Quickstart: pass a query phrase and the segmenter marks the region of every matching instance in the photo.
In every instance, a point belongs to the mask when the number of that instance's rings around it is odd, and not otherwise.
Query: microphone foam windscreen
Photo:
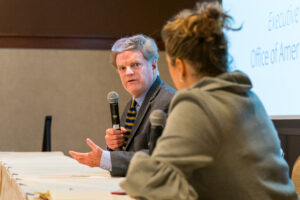
[[[155,110],[150,114],[150,122],[152,126],[161,126],[165,124],[166,118],[166,113],[159,109]]]
[[[107,98],[108,102],[111,103],[118,103],[119,96],[117,92],[113,91],[112,91],[108,93]]]

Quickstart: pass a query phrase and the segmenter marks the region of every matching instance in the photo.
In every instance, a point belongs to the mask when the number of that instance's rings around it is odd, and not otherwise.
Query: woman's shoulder
[[[200,105],[208,101],[209,98],[210,100],[210,94],[206,91],[204,91],[198,88],[188,88],[190,89],[186,89],[178,91],[173,98],[171,104],[171,108],[174,107],[179,104],[188,103],[193,103],[199,105]]]
[[[179,91],[175,94],[174,99],[185,99],[200,100],[204,98],[202,97],[206,97],[210,95],[211,94],[207,91],[197,87],[193,87],[193,88],[184,89]]]

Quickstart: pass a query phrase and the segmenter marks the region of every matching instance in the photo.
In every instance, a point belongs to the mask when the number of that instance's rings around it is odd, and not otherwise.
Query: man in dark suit
[[[170,101],[175,93],[175,90],[171,88],[160,79],[157,65],[158,57],[158,50],[154,40],[152,38],[142,35],[137,35],[130,37],[122,38],[115,42],[112,48],[111,57],[112,64],[117,70],[120,76],[121,81],[124,87],[132,96],[123,113],[121,119],[121,130],[117,130],[112,128],[106,130],[106,135],[105,137],[108,151],[103,150],[87,138],[87,143],[93,150],[88,153],[78,153],[70,150],[70,155],[80,163],[93,167],[99,167],[109,170],[112,176],[125,176],[129,163],[135,152],[139,151],[143,151],[147,152],[149,148],[150,136],[150,125],[149,116],[152,111],[156,109],[161,109],[167,113]]]

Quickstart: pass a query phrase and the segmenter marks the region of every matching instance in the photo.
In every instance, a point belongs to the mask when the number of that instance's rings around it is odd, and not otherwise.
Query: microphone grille
[[[166,113],[163,111],[159,109],[155,109],[157,110],[152,111],[149,118],[150,118],[150,122],[152,126],[161,126],[165,124],[166,118]]]
[[[113,103],[118,103],[119,96],[117,92],[113,91],[112,91],[108,93],[107,98],[107,99],[110,104]]]

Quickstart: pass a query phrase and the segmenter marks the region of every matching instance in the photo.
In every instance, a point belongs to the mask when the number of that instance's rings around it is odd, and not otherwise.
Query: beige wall
[[[35,49],[0,49],[0,151],[41,151],[45,115],[52,115],[52,150],[66,152],[71,149],[78,151],[88,151],[89,147],[85,143],[85,138],[89,137],[97,143],[100,147],[105,147],[104,135],[105,129],[111,126],[109,106],[106,99],[107,92],[114,90],[118,92],[120,96],[120,112],[122,112],[123,108],[129,97],[128,93],[122,88],[117,72],[109,65],[109,51],[93,50],[57,50]],[[161,76],[167,84],[172,84],[169,76],[165,59],[164,53],[160,53],[159,67]]]

